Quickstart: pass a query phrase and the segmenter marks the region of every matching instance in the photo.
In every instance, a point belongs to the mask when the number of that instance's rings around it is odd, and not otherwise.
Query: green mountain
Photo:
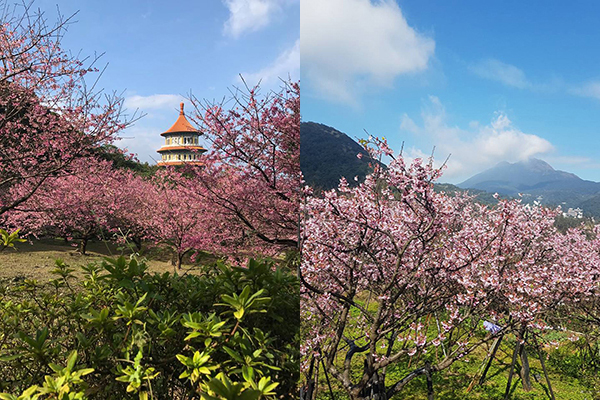
[[[313,122],[302,122],[300,132],[300,165],[306,184],[318,190],[328,190],[338,186],[340,178],[345,177],[352,185],[356,176],[362,181],[371,170],[368,155],[364,148],[344,133],[326,125]],[[363,155],[362,160],[357,157],[358,153]]]
[[[97,148],[94,153],[99,159],[104,160],[111,161],[114,167],[118,169],[128,169],[133,171],[137,174],[144,176],[151,176],[160,168],[155,165],[151,165],[146,162],[142,163],[125,155],[122,150],[111,144],[106,144]]]

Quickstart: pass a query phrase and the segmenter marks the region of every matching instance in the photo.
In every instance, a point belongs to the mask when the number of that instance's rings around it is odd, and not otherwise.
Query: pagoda
[[[185,116],[183,101],[180,105],[180,113],[178,118],[172,126],[166,131],[160,134],[165,138],[165,144],[157,151],[161,156],[161,160],[156,164],[160,166],[191,164],[202,164],[200,155],[206,151],[199,143],[200,132],[192,126]]]

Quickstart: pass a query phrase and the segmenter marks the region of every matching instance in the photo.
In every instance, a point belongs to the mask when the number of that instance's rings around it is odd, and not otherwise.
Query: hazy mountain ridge
[[[493,191],[509,195],[515,195],[524,191],[545,191],[568,190],[578,190],[585,193],[594,194],[600,192],[600,183],[584,180],[572,173],[556,170],[543,160],[534,158],[514,163],[502,162],[491,168],[476,175],[457,185],[462,188],[472,188],[489,191]]]
[[[535,158],[514,163],[502,162],[491,168],[475,175],[456,186],[465,189],[475,189],[512,196],[522,195],[523,201],[528,202],[539,200],[543,204],[554,206],[560,205],[564,208],[582,208],[586,214],[600,216],[600,183],[582,179],[575,174],[564,171],[556,170],[546,162]]]
[[[550,206],[560,206],[565,210],[578,207],[583,209],[584,215],[600,217],[600,183],[582,179],[573,173],[557,170],[543,160],[534,158],[516,163],[502,162],[494,167],[477,174],[457,185],[442,183],[435,184],[437,190],[451,194],[460,191],[468,191],[476,196],[476,201],[487,204],[496,204],[493,193],[498,193],[504,198],[521,197],[524,203],[528,203],[538,200],[543,204]],[[306,184],[318,189],[328,190],[337,187],[340,178],[345,177],[351,184],[355,184],[354,177],[358,176],[360,182],[371,171],[367,154],[363,147],[344,133],[332,127],[314,122],[302,122],[301,127],[301,148],[300,163]],[[355,156],[360,153],[366,156],[361,159]]]

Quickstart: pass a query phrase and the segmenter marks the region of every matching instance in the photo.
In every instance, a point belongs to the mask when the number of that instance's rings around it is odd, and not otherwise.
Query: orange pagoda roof
[[[161,161],[157,162],[158,167],[159,166],[171,166],[190,165],[204,165],[202,161],[198,160],[188,161],[175,160],[171,160],[169,161]]]
[[[189,132],[200,133],[197,129],[192,126],[185,116],[184,109],[184,104],[182,101],[180,104],[180,113],[178,118],[174,124],[166,131],[160,134],[164,136],[167,134],[174,133]]]

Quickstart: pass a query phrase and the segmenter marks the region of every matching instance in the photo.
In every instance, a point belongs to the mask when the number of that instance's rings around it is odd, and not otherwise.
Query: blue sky
[[[49,21],[55,21],[58,6],[61,14],[68,16],[79,11],[63,40],[63,48],[88,56],[105,53],[97,66],[109,65],[99,83],[105,91],[123,93],[126,108],[131,111],[138,109],[147,115],[120,135],[124,138],[116,144],[137,154],[140,160],[152,162],[157,159],[156,151],[165,140],[159,134],[168,129],[178,116],[180,102],[191,93],[200,99],[221,100],[233,85],[241,85],[239,73],[252,85],[262,79],[264,89],[279,88],[279,77],[299,79],[299,0],[236,0],[184,1],[172,2],[153,0],[144,1],[138,0],[115,1],[37,0],[34,5],[44,11]]]
[[[301,75],[303,87],[301,104],[303,120],[326,123],[354,137],[365,137],[364,129],[374,136],[385,136],[397,151],[404,141],[404,155],[409,158],[429,155],[435,145],[436,159],[441,162],[451,153],[447,169],[441,181],[457,183],[501,161],[515,162],[530,157],[542,158],[556,168],[573,172],[585,179],[600,181],[600,51],[600,27],[596,21],[600,11],[600,2],[581,2],[576,6],[561,2],[533,1],[512,1],[496,2],[433,0],[409,1],[333,0],[301,0]]]

